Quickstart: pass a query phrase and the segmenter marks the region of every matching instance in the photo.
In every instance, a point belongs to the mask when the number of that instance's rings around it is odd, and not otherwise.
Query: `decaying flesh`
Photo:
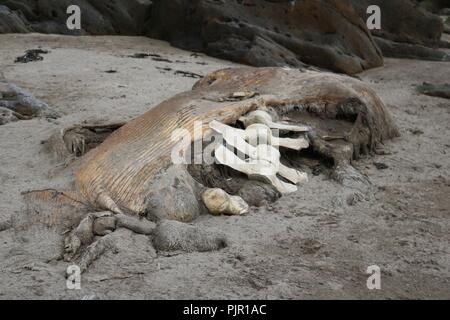
[[[202,137],[210,136],[213,131],[209,126],[213,121],[238,128],[251,125],[253,120],[249,116],[253,110],[261,110],[270,114],[272,120],[263,124],[285,133],[294,127],[299,129],[285,138],[298,139],[302,137],[312,151],[332,161],[335,167],[347,166],[361,155],[373,152],[384,140],[397,136],[398,132],[383,103],[373,90],[357,79],[335,74],[284,68],[249,68],[222,69],[210,74],[198,82],[191,91],[179,94],[154,107],[150,111],[120,127],[112,133],[97,147],[83,155],[71,190],[57,194],[37,192],[26,194],[30,199],[44,198],[57,200],[61,204],[66,196],[73,203],[81,204],[93,211],[109,211],[113,213],[144,217],[157,221],[166,219],[186,222],[194,220],[205,208],[200,196],[209,185],[203,185],[207,178],[201,181],[193,177],[187,165],[174,165],[171,160],[171,150],[180,142],[171,139],[173,131],[179,128],[188,130],[194,139],[194,122],[202,121]],[[61,138],[70,150],[81,153],[87,151],[63,133]],[[237,188],[222,188],[233,194],[250,194]],[[241,188],[248,188],[243,184],[239,184]],[[279,126],[280,122],[287,127]]]

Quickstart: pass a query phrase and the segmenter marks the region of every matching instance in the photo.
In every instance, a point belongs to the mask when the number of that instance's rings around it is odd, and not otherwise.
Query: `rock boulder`
[[[210,55],[256,66],[290,66],[299,67],[308,64],[340,72],[351,74],[382,65],[383,61],[381,53],[374,42],[364,23],[347,0],[296,1],[278,0],[244,0],[240,1],[230,0],[215,1],[205,0],[155,0],[150,21],[147,26],[146,35],[166,40],[178,47],[205,52]]]

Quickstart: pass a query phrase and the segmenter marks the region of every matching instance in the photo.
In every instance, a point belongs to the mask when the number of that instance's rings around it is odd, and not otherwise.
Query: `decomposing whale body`
[[[225,190],[231,197],[216,191],[208,193],[203,199],[229,199],[236,202],[236,215],[247,211],[241,200],[251,205],[258,205],[276,200],[282,192],[269,180],[249,180],[244,170],[219,163],[174,164],[173,156],[181,140],[174,132],[179,129],[185,130],[181,138],[188,137],[189,150],[200,140],[206,141],[200,151],[206,150],[211,137],[220,132],[222,126],[231,128],[231,132],[242,132],[257,125],[268,129],[265,139],[279,145],[282,166],[286,172],[277,178],[284,184],[294,185],[305,181],[305,174],[295,167],[295,161],[283,165],[285,151],[297,158],[313,153],[328,160],[335,168],[349,166],[352,160],[375,151],[384,140],[397,136],[398,131],[381,100],[372,89],[357,79],[336,74],[285,68],[253,68],[249,67],[219,70],[208,75],[194,85],[192,91],[179,94],[163,102],[146,113],[115,130],[98,146],[89,151],[83,135],[87,132],[90,140],[95,133],[94,127],[66,130],[51,139],[53,145],[63,146],[67,154],[82,155],[71,191],[56,192],[52,190],[26,193],[26,197],[29,203],[54,202],[55,211],[61,216],[51,218],[54,223],[64,223],[64,208],[70,206],[97,213],[86,217],[74,232],[80,234],[86,222],[113,217],[112,226],[123,226],[137,229],[139,218],[157,222],[158,243],[165,243],[165,248],[216,249],[224,245],[223,237],[200,239],[201,247],[191,244],[183,246],[178,238],[172,246],[162,239],[165,230],[179,229],[180,222],[191,222],[206,209],[202,196],[209,189],[219,188]],[[91,236],[85,241],[79,239],[84,237],[79,235],[73,246],[73,239],[66,240],[66,250],[73,251],[92,240]],[[232,205],[209,205],[232,214]],[[280,131],[280,137],[273,137],[271,131],[275,128]],[[167,227],[169,220],[178,220],[175,226]],[[151,233],[152,228],[147,226],[143,233]],[[97,233],[108,235],[111,228]]]

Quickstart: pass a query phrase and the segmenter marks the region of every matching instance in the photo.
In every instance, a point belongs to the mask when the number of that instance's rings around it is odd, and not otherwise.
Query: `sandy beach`
[[[123,230],[129,241],[119,244],[118,251],[105,253],[83,274],[81,290],[67,290],[65,274],[68,263],[56,259],[62,245],[53,231],[36,227],[22,233],[10,228],[0,231],[0,299],[280,299],[354,299],[358,298],[379,299],[450,299],[450,252],[449,248],[450,216],[450,140],[450,100],[419,95],[414,88],[424,82],[439,83],[449,81],[450,63],[385,58],[385,66],[359,74],[359,78],[373,87],[386,104],[401,132],[401,136],[386,143],[384,154],[354,162],[354,167],[367,176],[373,186],[365,198],[350,204],[345,201],[346,190],[325,172],[308,172],[310,181],[293,194],[283,197],[268,207],[254,208],[245,216],[201,216],[193,224],[219,228],[229,236],[230,246],[216,252],[163,254],[155,252],[148,237]],[[0,35],[0,69],[7,81],[22,87],[63,115],[56,120],[36,119],[13,122],[0,126],[0,225],[7,225],[12,218],[24,214],[23,191],[48,187],[58,188],[69,182],[73,168],[59,165],[43,148],[42,143],[57,130],[85,122],[118,122],[134,118],[177,93],[190,90],[200,75],[237,64],[174,48],[165,42],[141,37],[87,36],[77,37],[33,34],[21,35]],[[366,269],[376,264],[382,269],[382,290],[368,290]],[[33,48],[49,50],[42,61],[23,64],[13,62],[16,57]],[[159,59],[129,57],[137,53],[159,54]]]

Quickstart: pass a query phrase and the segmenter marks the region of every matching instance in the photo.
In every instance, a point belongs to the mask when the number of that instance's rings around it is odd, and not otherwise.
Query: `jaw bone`
[[[280,123],[274,122],[271,116],[268,112],[261,110],[255,110],[242,117],[238,119],[243,123],[246,128],[253,124],[264,124],[272,129],[276,129],[289,131],[300,132],[306,132],[310,130],[310,128],[306,126],[301,126],[291,125]]]
[[[272,136],[270,128],[262,124],[254,125],[246,131],[230,127],[217,121],[213,121],[209,124],[211,128],[222,135],[227,144],[234,147],[241,153],[249,157],[245,160],[240,158],[224,146],[220,144],[215,150],[215,157],[219,163],[230,167],[246,174],[251,178],[268,181],[279,191],[284,194],[294,192],[298,189],[292,184],[284,182],[277,177],[277,173],[288,180],[296,184],[307,181],[306,174],[285,166],[280,163],[280,152],[270,144],[279,145],[283,138],[280,139]],[[301,149],[308,146],[307,140],[302,139],[288,139],[294,141],[282,142],[287,146],[297,150]],[[250,142],[249,144],[246,139]]]

